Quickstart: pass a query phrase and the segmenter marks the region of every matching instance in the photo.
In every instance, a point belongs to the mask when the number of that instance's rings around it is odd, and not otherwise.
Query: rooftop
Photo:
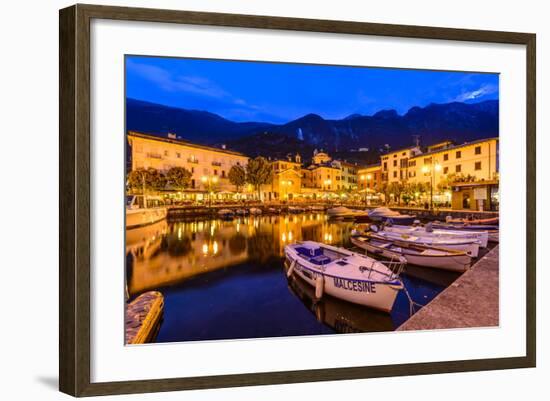
[[[494,140],[498,141],[500,139],[497,137],[493,137],[489,138],[486,138],[460,144],[458,144],[444,148],[437,149],[429,152],[419,154],[415,156],[411,157],[412,158],[410,159],[423,157],[438,153],[440,153],[450,151],[464,147],[473,145],[477,144]]]

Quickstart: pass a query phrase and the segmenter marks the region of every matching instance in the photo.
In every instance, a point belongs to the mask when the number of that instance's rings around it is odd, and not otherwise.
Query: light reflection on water
[[[314,289],[299,279],[286,280],[283,266],[284,246],[295,241],[310,240],[351,248],[349,236],[354,223],[330,220],[323,213],[307,213],[296,215],[280,215],[241,217],[230,221],[194,218],[178,221],[162,221],[153,225],[127,231],[127,284],[130,297],[134,297],[147,290],[160,290],[165,296],[164,319],[156,342],[265,337],[393,330],[410,316],[410,304],[403,292],[399,295],[391,316],[329,297],[315,303],[313,297]],[[453,281],[458,275],[446,272],[412,269],[402,277],[414,301],[424,305]]]

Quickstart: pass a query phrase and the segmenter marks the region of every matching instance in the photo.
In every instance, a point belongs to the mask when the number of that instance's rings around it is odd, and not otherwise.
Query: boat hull
[[[163,207],[161,208],[157,208],[135,209],[136,210],[128,209],[126,211],[126,229],[131,229],[153,224],[166,218],[167,214],[167,209]]]
[[[287,252],[286,257],[289,264],[295,263],[292,271],[311,286],[316,287],[318,281],[321,277],[324,281],[324,293],[337,298],[356,304],[365,306],[389,313],[392,309],[396,298],[399,292],[403,287],[402,283],[397,284],[393,283],[387,283],[365,280],[352,279],[330,275],[309,267],[299,260],[300,258]]]
[[[487,248],[489,236],[487,232],[483,231],[449,230],[436,229],[431,232],[426,231],[424,227],[418,227],[390,226],[388,227],[384,227],[384,231],[418,236],[428,238],[454,237],[479,241],[480,246],[483,248]]]
[[[471,258],[467,255],[424,255],[401,252],[397,252],[390,249],[379,247],[366,241],[362,241],[352,237],[351,242],[360,248],[372,254],[380,256],[389,259],[396,258],[402,255],[407,261],[407,263],[419,266],[434,268],[457,272],[463,272],[469,269],[471,265]]]

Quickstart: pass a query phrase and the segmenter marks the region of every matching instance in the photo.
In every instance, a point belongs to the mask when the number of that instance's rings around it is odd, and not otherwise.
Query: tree
[[[175,189],[181,191],[189,187],[191,181],[192,173],[188,170],[182,167],[173,167],[168,170],[166,177],[169,184]]]
[[[242,166],[238,165],[233,165],[229,171],[228,176],[229,180],[236,188],[236,192],[240,192],[241,188],[246,184],[246,171]]]
[[[162,173],[157,170],[153,168],[144,169],[140,168],[130,172],[127,177],[127,184],[130,190],[141,193],[148,191],[157,191],[164,188],[166,184],[166,177]]]
[[[393,182],[389,184],[389,189],[388,187],[389,192],[394,194],[394,195],[397,200],[397,201],[399,205],[401,200],[401,196],[405,191],[405,185],[403,182],[399,181],[397,182]]]
[[[246,181],[254,187],[258,195],[258,199],[261,199],[261,185],[269,184],[272,180],[272,171],[271,164],[264,158],[260,156],[250,160],[249,161],[246,168]]]
[[[388,204],[389,197],[390,193],[391,193],[389,184],[386,182],[382,182],[379,190],[384,196],[384,204]]]

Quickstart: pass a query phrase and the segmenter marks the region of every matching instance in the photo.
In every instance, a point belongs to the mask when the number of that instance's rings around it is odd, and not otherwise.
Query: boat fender
[[[429,233],[433,232],[434,230],[433,231],[433,226],[431,222],[428,222],[425,226],[425,231]]]
[[[293,260],[290,265],[287,271],[287,278],[291,276],[293,272],[296,262],[296,260]]]
[[[317,299],[321,299],[323,295],[324,289],[324,276],[322,275],[318,275],[320,276],[317,276],[315,284],[315,296]]]

